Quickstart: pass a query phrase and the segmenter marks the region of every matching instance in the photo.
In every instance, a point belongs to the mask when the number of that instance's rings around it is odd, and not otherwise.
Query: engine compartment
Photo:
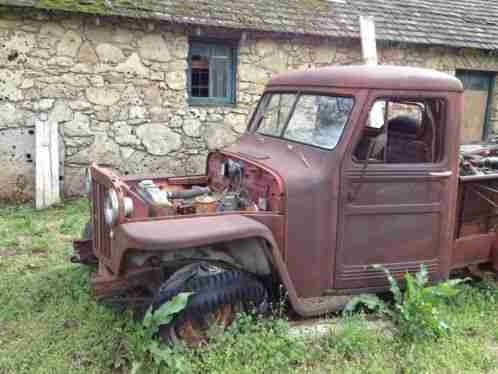
[[[250,162],[229,157],[221,153],[212,153],[208,159],[207,172],[205,176],[140,179],[129,179],[125,181],[129,188],[129,197],[133,202],[133,208],[127,218],[140,218],[203,214],[212,214],[235,211],[244,212],[268,212],[279,213],[283,211],[283,202],[284,194],[276,178],[269,172]]]

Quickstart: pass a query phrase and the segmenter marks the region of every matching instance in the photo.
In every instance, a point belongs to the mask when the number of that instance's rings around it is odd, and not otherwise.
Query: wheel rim
[[[213,312],[203,316],[202,321],[197,321],[187,317],[176,323],[173,323],[167,326],[167,331],[161,331],[160,334],[163,339],[165,338],[175,345],[181,342],[190,347],[195,347],[207,343],[209,339],[213,338],[222,334],[230,325],[233,321],[237,312],[238,307],[231,305],[222,305]]]

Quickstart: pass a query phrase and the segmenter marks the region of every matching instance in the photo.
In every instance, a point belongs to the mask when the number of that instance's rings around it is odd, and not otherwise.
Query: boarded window
[[[189,96],[191,104],[223,104],[234,103],[234,81],[235,69],[234,62],[235,50],[233,47],[220,44],[192,42],[190,47],[189,70]]]

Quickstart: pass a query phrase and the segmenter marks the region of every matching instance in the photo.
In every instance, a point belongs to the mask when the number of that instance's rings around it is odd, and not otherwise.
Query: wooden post
[[[35,203],[36,209],[43,209],[61,201],[60,200],[59,173],[59,154],[58,131],[58,121],[50,120],[46,122],[42,121],[37,121],[35,131],[36,161],[36,182]]]
[[[373,16],[360,16],[360,27],[363,59],[365,64],[374,66],[378,64],[378,60],[376,44],[376,39],[375,22]]]
[[[378,58],[376,40],[375,22],[373,16],[360,16],[360,26],[362,49],[362,55],[364,63],[369,66],[376,66],[378,63]],[[385,121],[385,102],[376,102],[371,110],[369,122],[376,127],[381,127]]]

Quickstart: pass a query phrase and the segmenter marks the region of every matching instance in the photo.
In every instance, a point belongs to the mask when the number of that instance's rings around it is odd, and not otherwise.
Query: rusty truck
[[[204,174],[193,176],[118,177],[112,170],[93,164],[88,170],[85,184],[91,205],[91,219],[82,239],[75,242],[75,262],[96,265],[95,290],[97,299],[113,303],[141,303],[156,308],[183,291],[193,292],[185,310],[170,324],[162,327],[161,336],[171,339],[199,339],[212,323],[230,324],[236,312],[250,307],[263,308],[284,290],[291,308],[299,316],[308,317],[341,310],[354,294],[383,292],[388,289],[384,273],[371,265],[381,265],[399,278],[406,272],[417,272],[422,264],[426,266],[433,282],[448,279],[451,270],[486,264],[498,271],[498,244],[496,231],[498,200],[498,169],[473,167],[475,159],[487,166],[494,156],[493,149],[478,148],[463,157],[460,151],[460,131],[463,103],[463,89],[460,80],[444,73],[418,68],[383,66],[349,66],[320,68],[277,75],[270,80],[250,118],[245,132],[235,144],[209,153]],[[463,158],[466,166],[467,173],[460,173]]]

